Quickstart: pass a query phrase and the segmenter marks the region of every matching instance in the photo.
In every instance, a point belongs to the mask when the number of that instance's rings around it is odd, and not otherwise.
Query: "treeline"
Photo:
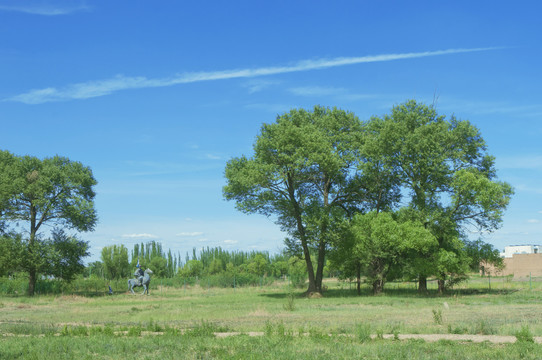
[[[149,267],[153,272],[153,277],[162,279],[175,278],[181,278],[191,283],[203,278],[213,281],[213,285],[233,284],[234,280],[239,285],[261,283],[263,278],[268,279],[274,279],[288,277],[294,285],[303,285],[306,279],[306,267],[304,261],[285,252],[270,255],[268,252],[254,251],[247,252],[238,250],[228,251],[219,247],[212,248],[208,247],[200,250],[193,248],[191,256],[187,251],[183,260],[180,253],[173,254],[171,250],[165,251],[159,242],[152,241],[147,243],[135,244],[131,252],[122,244],[103,247],[100,260],[89,264],[85,269],[84,276],[89,278],[93,276],[111,280],[115,280],[132,277],[137,265],[144,269]]]

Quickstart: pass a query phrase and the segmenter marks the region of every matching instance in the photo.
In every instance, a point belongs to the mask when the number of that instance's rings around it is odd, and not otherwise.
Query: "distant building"
[[[501,257],[506,258],[512,258],[514,254],[536,254],[541,253],[540,251],[542,247],[541,245],[511,245],[505,247],[504,252],[500,253]]]
[[[504,269],[496,269],[491,265],[483,263],[481,274],[504,275],[502,276],[512,275],[516,278],[521,277],[529,277],[531,276],[542,277],[542,245],[513,245],[509,246],[506,246],[501,255],[504,259]]]

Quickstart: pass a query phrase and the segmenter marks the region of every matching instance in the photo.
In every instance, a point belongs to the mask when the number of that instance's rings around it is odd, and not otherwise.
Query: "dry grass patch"
[[[255,317],[270,317],[271,315],[266,309],[259,307],[257,309],[252,311],[253,312],[248,313],[248,316]]]

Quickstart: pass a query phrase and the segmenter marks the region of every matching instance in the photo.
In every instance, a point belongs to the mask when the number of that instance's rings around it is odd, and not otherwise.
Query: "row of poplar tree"
[[[191,257],[187,251],[183,261],[180,253],[173,253],[170,249],[165,253],[161,243],[154,241],[146,243],[135,244],[131,252],[122,244],[103,247],[101,255],[101,261],[92,262],[86,267],[85,276],[89,277],[93,275],[112,280],[131,277],[138,264],[142,269],[150,268],[153,272],[153,276],[160,278],[182,277],[187,279],[224,274],[234,275],[249,274],[258,277],[266,277],[279,278],[287,276],[294,276],[297,282],[305,283],[306,277],[306,265],[300,258],[290,255],[286,252],[271,255],[267,252],[255,251],[246,252],[237,250],[233,251],[224,250],[220,247],[210,248],[203,248],[198,251],[194,248]]]

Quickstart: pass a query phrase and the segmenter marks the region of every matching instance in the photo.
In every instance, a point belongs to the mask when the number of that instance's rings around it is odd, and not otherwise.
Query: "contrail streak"
[[[288,66],[278,66],[206,72],[181,73],[167,78],[150,79],[145,77],[128,77],[121,75],[108,79],[84,82],[70,85],[60,88],[51,87],[42,89],[37,89],[5,99],[2,101],[18,102],[29,104],[38,104],[57,101],[64,101],[90,98],[108,95],[121,90],[163,87],[198,82],[222,80],[240,78],[250,78],[280,74],[314,70],[366,63],[379,62],[456,54],[462,53],[486,51],[499,49],[494,47],[487,48],[453,49],[413,53],[391,54],[357,57],[342,57],[329,59],[309,60],[303,60]]]

